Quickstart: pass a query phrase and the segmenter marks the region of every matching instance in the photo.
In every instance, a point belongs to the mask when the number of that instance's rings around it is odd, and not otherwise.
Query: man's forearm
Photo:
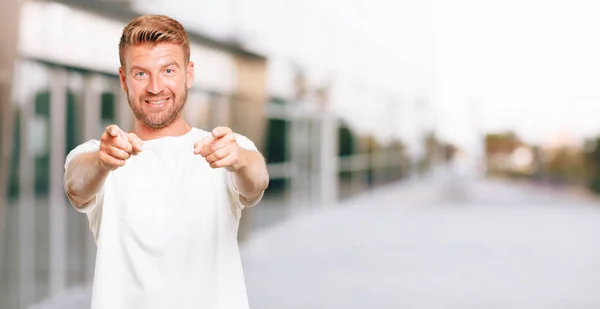
[[[262,155],[258,151],[242,150],[247,159],[247,164],[242,168],[234,172],[234,184],[242,196],[247,199],[251,199],[261,194],[267,187],[269,182],[269,178],[266,166],[266,163]]]
[[[67,169],[65,175],[65,186],[66,194],[70,197],[72,201],[78,205],[82,205],[90,201],[96,196],[103,186],[109,172],[99,164],[98,156],[98,152],[90,152],[79,155],[72,160]]]

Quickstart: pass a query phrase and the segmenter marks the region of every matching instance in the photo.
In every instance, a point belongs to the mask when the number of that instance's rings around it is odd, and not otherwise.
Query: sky
[[[528,142],[545,143],[559,135],[571,135],[576,139],[600,133],[600,122],[596,120],[600,112],[600,42],[598,38],[600,2],[581,0],[514,0],[494,1],[472,0],[375,0],[371,1],[359,0],[236,0],[208,1],[173,0],[167,3],[158,1],[149,9],[173,15],[205,33],[224,38],[235,36],[243,39],[248,47],[267,55],[272,59],[286,59],[302,64],[317,78],[340,80],[340,90],[346,94],[338,109],[362,130],[385,135],[413,136],[425,120],[415,118],[415,99],[426,98],[433,114],[426,121],[434,124],[439,136],[464,148],[473,149],[480,147],[477,131],[513,130]],[[393,93],[398,106],[390,108],[387,96],[378,93]],[[390,117],[401,123],[390,126]]]
[[[440,131],[448,131],[448,135],[457,140],[466,139],[465,127],[460,120],[471,109],[482,129],[491,131],[514,130],[525,140],[536,143],[546,143],[558,134],[571,134],[575,139],[600,134],[600,123],[597,119],[600,113],[600,42],[598,38],[600,2],[579,0],[571,1],[512,0],[496,1],[456,0],[458,1],[438,1],[439,58],[438,67],[438,89],[439,107],[444,119],[439,125]]]

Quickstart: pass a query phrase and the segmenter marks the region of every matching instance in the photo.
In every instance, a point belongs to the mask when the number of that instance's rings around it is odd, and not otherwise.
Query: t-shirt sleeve
[[[264,191],[256,197],[251,199],[247,199],[241,195],[238,189],[237,189],[233,180],[233,173],[227,171],[227,180],[229,192],[230,192],[234,203],[241,209],[254,206],[259,203],[262,198],[264,194]],[[244,136],[240,134],[235,133],[236,141],[239,146],[247,150],[258,151],[256,146],[251,140]]]

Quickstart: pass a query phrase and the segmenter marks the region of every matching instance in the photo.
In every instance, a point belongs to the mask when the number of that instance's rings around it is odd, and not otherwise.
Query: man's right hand
[[[101,166],[108,171],[112,171],[124,165],[127,159],[136,154],[142,151],[142,141],[135,133],[126,133],[116,125],[109,125],[102,135],[100,143],[100,148],[98,152],[98,158],[100,166]]]

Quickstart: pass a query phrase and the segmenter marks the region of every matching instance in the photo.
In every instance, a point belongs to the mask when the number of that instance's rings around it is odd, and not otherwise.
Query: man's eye
[[[174,70],[172,69],[166,69],[166,71],[164,71],[168,74],[170,74],[174,72]]]
[[[145,73],[143,72],[138,72],[137,71],[136,76],[141,77],[145,75]]]

